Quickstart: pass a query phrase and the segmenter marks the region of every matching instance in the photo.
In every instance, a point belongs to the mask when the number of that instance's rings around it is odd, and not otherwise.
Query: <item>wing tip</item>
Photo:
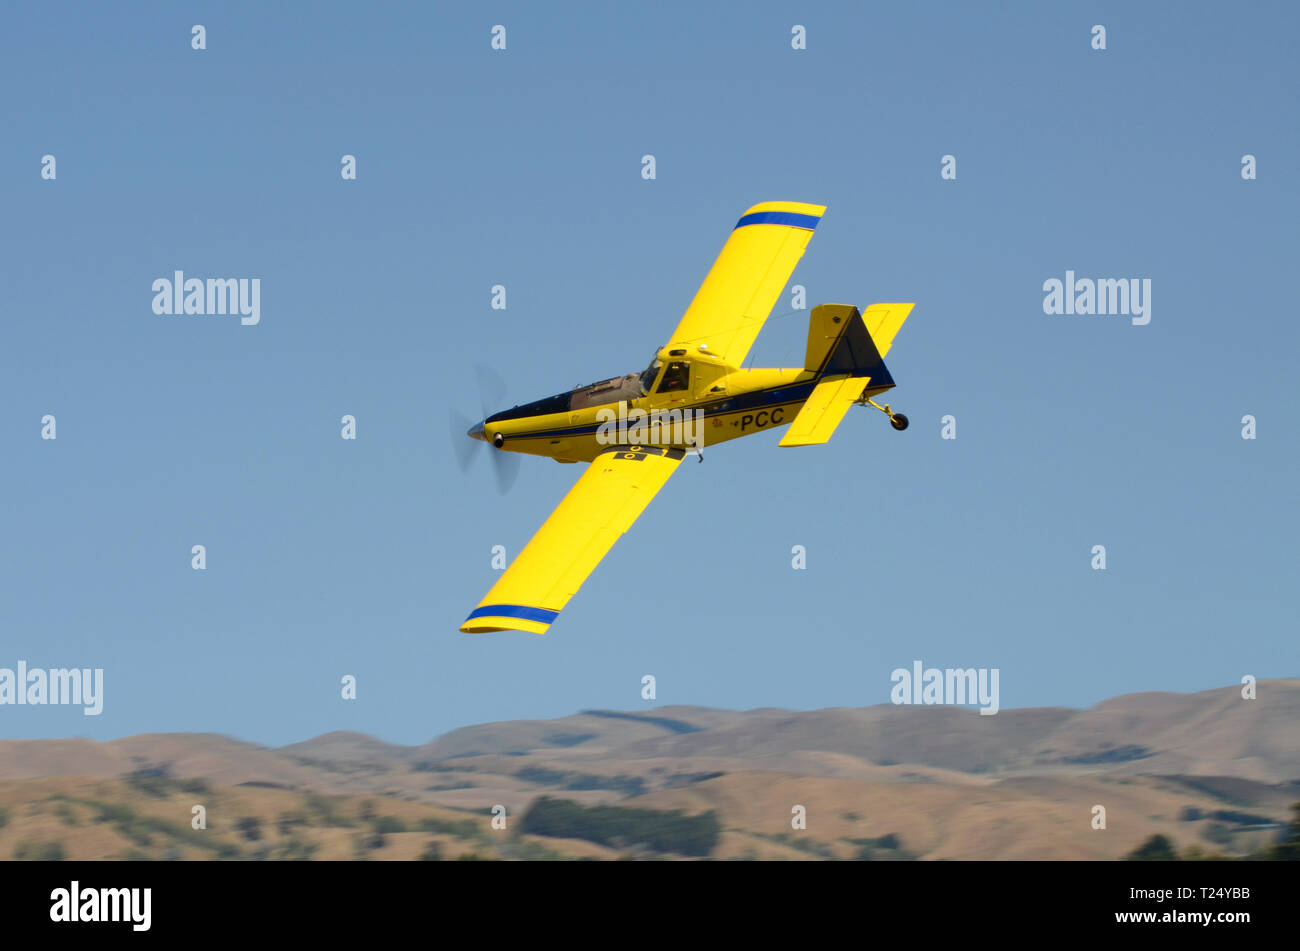
[[[791,227],[812,232],[820,222],[826,206],[792,202],[765,202],[753,206],[742,215],[733,229],[737,230],[745,226],[766,224]]]
[[[818,218],[822,217],[828,206],[811,203],[784,201],[768,201],[756,204],[745,211],[743,217],[754,213],[771,212],[786,212],[807,215]]]
[[[516,619],[490,618],[480,618],[473,621],[467,621],[458,628],[461,633],[474,634],[494,633],[513,630],[542,635],[546,633],[551,625]]]
[[[463,633],[491,633],[510,630],[515,630],[544,635],[560,612],[524,605],[510,605],[494,604],[482,605],[474,610],[458,629]]]

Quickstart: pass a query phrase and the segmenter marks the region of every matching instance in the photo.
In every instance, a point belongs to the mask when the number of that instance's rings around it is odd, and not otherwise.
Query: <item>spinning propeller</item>
[[[484,421],[491,414],[493,406],[500,407],[504,402],[506,386],[499,376],[487,366],[479,365],[475,367],[482,414],[480,422],[475,423],[454,409],[450,411],[449,428],[452,448],[461,472],[467,473],[476,455],[484,451],[488,452],[494,469],[498,490],[502,495],[509,490],[517,477],[520,461],[517,454],[505,451],[488,441],[484,433]]]

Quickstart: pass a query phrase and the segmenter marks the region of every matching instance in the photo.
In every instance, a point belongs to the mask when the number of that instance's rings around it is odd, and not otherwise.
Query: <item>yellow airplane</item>
[[[826,207],[794,202],[764,202],[744,212],[674,333],[643,373],[616,377],[489,416],[467,434],[500,450],[546,456],[565,463],[591,463],[567,495],[459,629],[466,634],[512,630],[544,634],[614,543],[625,533],[689,452],[701,456],[704,446],[790,424],[780,446],[806,446],[827,442],[850,406],[870,404],[888,415],[895,430],[907,428],[907,418],[872,399],[896,385],[882,359],[914,305],[910,303],[875,303],[861,312],[852,305],[827,304],[812,308],[804,365],[793,369],[741,369],[743,361],[793,271]]]

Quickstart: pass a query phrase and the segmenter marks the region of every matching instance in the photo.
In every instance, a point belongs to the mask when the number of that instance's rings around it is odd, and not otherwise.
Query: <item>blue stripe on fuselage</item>
[[[807,382],[747,393],[705,404],[686,408],[700,410],[706,417],[802,401],[807,399],[819,380],[812,380]],[[578,436],[596,433],[600,427],[599,422],[576,427],[518,434],[508,438],[539,438],[561,436]],[[658,410],[654,412],[669,412],[666,410]]]
[[[719,399],[712,402],[684,408],[702,411],[705,417],[727,414],[805,401],[822,379],[820,372],[817,377],[805,382],[778,386],[770,389],[758,390]],[[593,434],[599,431],[601,423],[593,423],[580,426],[516,434],[507,438],[514,439],[572,437]],[[855,367],[849,375],[854,376],[872,376],[870,389],[894,387],[895,383],[884,363],[880,361],[873,367]],[[670,410],[661,409],[647,412],[665,413]]]

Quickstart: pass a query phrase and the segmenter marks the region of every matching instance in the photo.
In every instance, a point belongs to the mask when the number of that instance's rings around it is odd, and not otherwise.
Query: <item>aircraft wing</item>
[[[694,351],[702,345],[731,366],[739,368],[807,246],[826,206],[789,202],[765,202],[749,208],[740,219],[670,339],[670,344],[680,344]]]
[[[543,634],[621,535],[630,527],[676,469],[685,454],[682,450],[647,446],[614,446],[599,455],[459,629],[474,634],[514,629]]]

